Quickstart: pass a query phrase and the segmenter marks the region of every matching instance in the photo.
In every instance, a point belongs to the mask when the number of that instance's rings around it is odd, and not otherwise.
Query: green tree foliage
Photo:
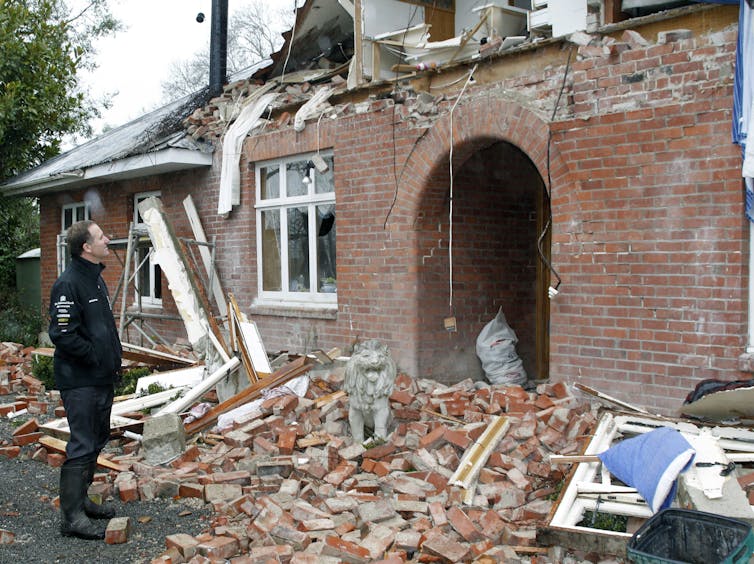
[[[97,109],[79,88],[76,70],[92,65],[93,40],[117,29],[117,24],[110,14],[106,0],[93,0],[70,7],[64,0],[0,0],[0,135],[0,181],[7,179],[58,154],[63,135],[73,133],[88,133],[88,120],[97,115]]]
[[[94,65],[93,40],[120,29],[113,17],[105,0],[0,0],[0,183],[53,157],[60,152],[62,139],[68,134],[90,134],[89,120],[100,115],[97,106],[79,87],[77,71]],[[22,312],[15,295],[15,260],[18,255],[39,245],[39,217],[36,199],[0,197],[0,312],[20,322],[27,312]],[[31,312],[32,318],[39,318],[39,311]],[[0,331],[0,338],[10,339]]]

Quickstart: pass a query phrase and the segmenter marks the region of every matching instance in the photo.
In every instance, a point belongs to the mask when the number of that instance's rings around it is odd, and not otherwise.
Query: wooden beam
[[[320,408],[332,402],[342,398],[347,398],[347,393],[343,390],[339,390],[328,394],[327,394],[316,399],[314,404],[316,408]]]
[[[354,52],[353,56],[355,63],[353,67],[353,71],[354,75],[353,80],[357,86],[362,84],[363,80],[363,33],[362,10],[362,0],[354,0]]]
[[[191,422],[183,428],[187,434],[196,433],[209,426],[223,413],[260,397],[263,390],[276,387],[308,371],[312,363],[306,356],[302,356],[285,365],[269,376],[260,380],[211,409],[202,417]]]
[[[595,529],[589,530],[579,530],[577,535],[573,529],[552,526],[537,528],[537,542],[545,546],[561,546],[576,550],[580,550],[589,553],[606,554],[624,557],[626,553],[627,544],[631,537],[624,534],[614,533]]]
[[[162,365],[167,364],[184,365],[182,366],[196,364],[196,360],[182,357],[175,354],[156,350],[143,347],[125,342],[122,345],[124,358],[151,365]]]
[[[43,435],[38,442],[44,447],[57,452],[65,454],[67,444],[65,441],[49,436]],[[102,467],[120,472],[128,470],[100,455],[97,459],[97,464]]]
[[[211,254],[206,244],[208,242],[200,218],[190,194],[183,201],[184,208],[190,223],[195,240],[200,243],[199,250],[204,266],[211,284],[210,290],[216,303],[221,317],[227,317],[227,307],[223,290],[219,281],[219,275],[213,263]]]
[[[269,376],[272,371],[266,352],[257,328],[256,324],[247,320],[245,315],[239,309],[233,294],[229,294],[229,317],[232,340],[234,341],[234,349],[240,353],[249,378],[252,384],[262,378]]]
[[[647,415],[651,415],[647,410],[622,401],[612,397],[580,383],[575,383],[574,387],[590,395],[609,402],[629,410]]]

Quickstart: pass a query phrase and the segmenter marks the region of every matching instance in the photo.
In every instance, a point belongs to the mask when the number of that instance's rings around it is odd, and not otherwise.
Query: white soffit
[[[79,187],[96,182],[121,180],[184,170],[200,167],[208,167],[212,165],[213,159],[213,154],[194,150],[175,148],[170,148],[161,151],[137,155],[72,171],[64,172],[45,178],[32,178],[25,182],[21,182],[10,185],[5,188],[4,193],[9,196],[20,194],[29,195],[51,190]]]

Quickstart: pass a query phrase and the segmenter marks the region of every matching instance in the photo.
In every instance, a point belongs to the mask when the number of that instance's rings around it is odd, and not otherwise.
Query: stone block
[[[171,413],[150,418],[145,421],[142,436],[142,453],[147,464],[158,465],[166,463],[181,455],[184,451],[186,446],[185,435],[182,421],[178,414]]]

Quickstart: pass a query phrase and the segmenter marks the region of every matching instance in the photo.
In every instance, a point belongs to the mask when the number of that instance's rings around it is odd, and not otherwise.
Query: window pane
[[[262,286],[265,291],[282,291],[281,274],[281,253],[280,230],[280,210],[267,210],[261,212],[262,238],[262,273],[263,281]]]
[[[328,166],[328,170],[324,173],[319,173],[315,168],[315,193],[320,194],[334,192],[334,175],[333,156],[322,157]]]
[[[81,221],[86,219],[86,207],[87,206],[84,205],[76,207],[75,211],[76,215],[76,221]]]
[[[141,265],[137,276],[139,295],[145,298],[151,297],[150,286],[150,260],[147,258],[150,250],[149,248],[139,248],[136,255],[137,265]]]
[[[153,282],[153,295],[155,299],[161,299],[162,297],[161,293],[162,279],[161,267],[156,262],[153,266],[153,273],[154,277]]]
[[[279,184],[280,178],[278,165],[271,167],[260,167],[260,188],[261,200],[280,198],[280,188]]]
[[[286,180],[287,196],[290,197],[307,195],[308,191],[308,184],[303,181],[308,171],[313,170],[309,168],[306,161],[297,161],[286,164]]]
[[[73,223],[73,208],[67,208],[63,210],[63,227],[62,225],[64,231],[68,229]]]
[[[319,287],[317,291],[327,293],[334,293],[337,291],[336,274],[336,241],[335,208],[334,204],[317,206],[317,270],[319,281]]]
[[[289,288],[290,292],[309,292],[309,248],[308,225],[308,207],[299,207],[287,209],[288,229],[288,250]]]

